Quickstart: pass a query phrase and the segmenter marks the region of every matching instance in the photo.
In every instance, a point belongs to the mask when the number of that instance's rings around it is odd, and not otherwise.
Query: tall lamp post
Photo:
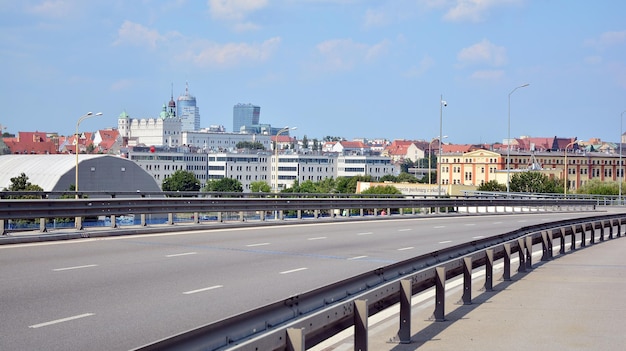
[[[564,182],[564,199],[567,195],[567,191],[569,186],[568,176],[569,174],[568,170],[567,151],[568,147],[578,143],[580,141],[576,140],[566,145],[564,153],[564,178],[563,176]]]
[[[274,192],[278,192],[278,178],[279,174],[278,169],[278,139],[280,134],[287,131],[297,129],[297,127],[291,127],[286,126],[278,131],[276,135],[275,146],[275,151],[274,168],[275,172],[274,183]]]
[[[79,197],[79,155],[79,126],[82,121],[88,118],[102,115],[102,111],[95,114],[91,112],[87,112],[87,113],[80,117],[76,123],[75,144],[75,153],[76,157],[75,168],[75,198],[78,199]],[[77,229],[82,229],[81,217],[75,217],[75,225]]]
[[[622,111],[622,113],[619,118],[619,179],[618,183],[619,191],[619,196],[617,197],[618,205],[622,205],[622,184],[624,181],[624,165],[622,165],[622,135],[624,135],[624,130],[623,126],[624,122],[624,114],[626,111]]]
[[[447,138],[447,136],[443,136],[443,137],[438,136],[435,138],[433,138],[429,144],[429,151],[428,168],[429,166],[428,173],[428,183],[430,186],[431,182],[431,169],[432,153],[431,148],[432,144],[435,140],[439,140],[439,143],[441,143],[441,139],[443,139]]]
[[[517,89],[529,86],[529,83],[528,83],[515,87],[508,95],[508,122],[507,145],[507,161],[506,159],[507,175],[506,187],[507,195],[510,191],[510,151],[511,137],[510,133],[511,125],[511,113],[510,115],[511,107],[510,109],[511,103],[511,96]]]
[[[442,152],[442,146],[441,139],[438,146],[439,151],[438,154],[439,158],[437,164],[437,168],[438,190],[438,195],[440,198],[441,194],[442,172],[441,162]],[[442,119],[443,107],[447,106],[447,102],[444,100],[442,94],[440,97],[440,117],[439,136],[443,135],[442,127],[442,123],[443,117]]]

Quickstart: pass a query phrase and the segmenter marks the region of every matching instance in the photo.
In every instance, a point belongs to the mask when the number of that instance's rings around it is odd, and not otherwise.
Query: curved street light
[[[622,113],[619,118],[619,179],[618,183],[619,191],[619,195],[617,198],[618,205],[622,205],[622,184],[624,181],[624,166],[622,163],[622,137],[624,134],[624,130],[623,126],[624,122],[624,114],[626,111],[622,111]]]
[[[529,86],[529,83],[528,83],[515,87],[508,95],[508,122],[507,145],[507,161],[506,159],[507,175],[506,187],[507,195],[510,191],[510,151],[511,137],[510,133],[511,125],[511,113],[510,115],[511,107],[510,109],[511,103],[511,96],[517,89]]]
[[[439,198],[441,196],[442,188],[441,190],[442,178],[441,158],[442,156],[442,144],[440,141],[439,146],[439,158],[437,164],[437,166],[438,194]],[[443,106],[447,106],[447,102],[444,100],[442,94],[440,97],[440,121],[439,136],[443,136],[442,125],[442,118]]]
[[[568,188],[569,186],[568,176],[569,174],[568,170],[567,151],[568,147],[579,143],[578,139],[566,145],[564,152],[564,177],[563,175],[564,183],[564,198],[566,197]]]
[[[102,111],[95,114],[91,112],[87,112],[87,113],[80,117],[76,124],[75,141],[75,153],[76,157],[75,168],[75,199],[79,198],[78,190],[79,192],[79,156],[78,158],[79,150],[79,126],[82,121],[89,118],[102,115]],[[82,229],[81,217],[75,217],[75,225],[77,229]]]
[[[432,144],[435,140],[439,140],[439,143],[441,143],[441,140],[446,138],[449,136],[442,136],[444,137],[437,136],[430,141],[429,146],[429,151],[428,168],[429,166],[428,173],[428,183],[430,186],[431,182],[431,169],[432,153],[431,148]]]

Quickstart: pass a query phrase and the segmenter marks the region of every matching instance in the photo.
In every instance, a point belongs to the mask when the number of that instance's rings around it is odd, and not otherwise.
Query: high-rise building
[[[196,98],[189,93],[188,83],[186,83],[185,93],[178,97],[178,102],[176,108],[176,116],[180,118],[182,122],[181,131],[193,131],[200,130],[200,118],[199,109],[196,105]]]
[[[233,111],[233,128],[232,132],[237,133],[241,131],[242,127],[246,130],[253,129],[253,127],[257,127],[259,125],[260,111],[260,107],[250,104],[251,103],[245,104],[239,103],[234,106]]]

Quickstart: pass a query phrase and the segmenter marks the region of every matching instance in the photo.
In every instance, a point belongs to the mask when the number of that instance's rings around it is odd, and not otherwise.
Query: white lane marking
[[[206,291],[216,289],[224,287],[221,285],[216,285],[214,286],[208,287],[195,290],[187,291],[188,292],[183,292],[183,294],[192,294]]]
[[[399,251],[410,250],[415,248],[413,247],[406,247],[397,249]]]
[[[493,222],[493,224],[501,224],[504,222]]]
[[[300,268],[284,271],[283,271],[278,274],[287,274],[296,272],[306,270],[309,268],[303,267],[301,268]]]
[[[473,239],[477,239],[484,238],[484,236],[480,235],[481,236],[475,236],[471,238]]]
[[[465,224],[465,226],[473,226],[476,224],[474,223],[469,223]]]
[[[438,243],[440,244],[444,244],[453,242],[450,240],[446,240],[448,241],[442,241]]]
[[[66,267],[53,269],[53,271],[61,271],[78,269],[89,268],[99,266],[96,264],[91,264],[89,265],[76,266],[70,267]]]
[[[252,247],[263,246],[270,245],[270,243],[266,243],[268,242],[264,243],[260,243],[252,244],[245,245],[248,247]]]
[[[435,226],[432,228],[438,229],[445,228],[445,226]]]
[[[527,220],[519,220],[516,222],[521,223],[527,222]]]
[[[320,240],[327,239],[327,237],[313,237],[311,238],[306,239],[310,241],[316,240]]]
[[[165,257],[169,258],[174,257],[185,256],[190,255],[194,255],[198,253],[196,252],[184,252],[186,253],[182,253],[166,255]]]
[[[346,260],[356,260],[368,257],[369,256],[357,256],[349,258]]]
[[[410,228],[406,228],[404,229],[398,229],[399,232],[408,231],[412,230]]]
[[[374,233],[370,232],[363,232],[361,233],[356,234],[358,235],[371,235]]]
[[[29,328],[38,328],[69,321],[73,320],[87,317],[92,316],[95,314],[93,313],[86,313],[84,314],[78,315],[60,319],[42,323],[29,326]]]

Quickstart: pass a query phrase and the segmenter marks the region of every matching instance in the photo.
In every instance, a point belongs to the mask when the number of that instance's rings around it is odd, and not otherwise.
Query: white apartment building
[[[279,154],[277,160],[275,154],[267,151],[256,153],[241,153],[229,152],[207,153],[198,148],[182,147],[173,152],[157,150],[150,152],[150,148],[137,148],[129,153],[129,158],[137,163],[157,180],[160,186],[163,180],[178,170],[186,170],[194,173],[203,186],[210,180],[229,178],[236,179],[242,184],[244,192],[250,192],[250,183],[257,181],[264,181],[273,189],[282,190],[292,186],[296,180],[300,183],[309,180],[315,182],[328,178],[335,178],[342,176],[370,175],[376,179],[388,174],[395,175],[399,174],[399,168],[393,165],[388,157],[356,155],[341,155],[333,154],[317,155],[290,153]]]
[[[270,135],[255,134],[233,133],[212,132],[204,131],[183,131],[181,139],[182,141],[182,145],[198,148],[206,152],[231,152],[236,150],[236,145],[241,142],[259,142],[268,150],[272,149],[271,139]]]

